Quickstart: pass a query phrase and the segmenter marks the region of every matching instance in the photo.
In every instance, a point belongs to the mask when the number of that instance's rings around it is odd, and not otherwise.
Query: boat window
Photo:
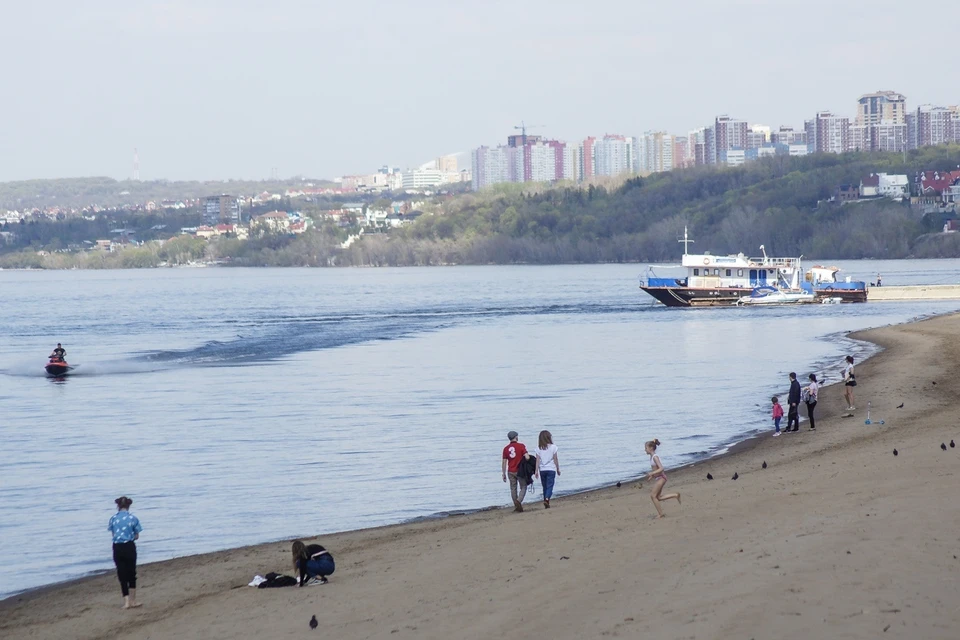
[[[726,276],[729,277],[732,275],[732,271],[731,269],[727,269],[726,272]]]
[[[738,277],[743,277],[743,269],[738,269]]]
[[[714,275],[719,276],[720,274],[720,270],[718,269],[714,269]]]
[[[693,275],[696,276],[700,275],[699,274],[699,269],[697,268],[696,267],[693,271]]]

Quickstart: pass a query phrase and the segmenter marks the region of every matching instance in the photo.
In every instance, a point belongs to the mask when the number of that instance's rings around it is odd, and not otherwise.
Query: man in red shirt
[[[529,457],[526,446],[518,442],[518,432],[510,431],[507,435],[510,442],[503,450],[502,461],[503,482],[509,480],[512,498],[515,505],[515,512],[523,512],[522,502],[525,496],[527,488],[525,483],[520,486],[518,495],[518,468],[522,460]]]

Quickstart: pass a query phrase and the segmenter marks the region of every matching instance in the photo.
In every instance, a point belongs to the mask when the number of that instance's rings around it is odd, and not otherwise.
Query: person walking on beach
[[[518,469],[522,461],[530,457],[525,446],[518,441],[518,432],[510,431],[507,435],[509,443],[503,450],[502,457],[502,471],[504,483],[509,480],[512,499],[515,506],[515,512],[523,512],[522,502],[526,494],[527,484],[521,481],[518,494]]]
[[[675,493],[664,495],[661,494],[667,480],[664,470],[658,455],[656,453],[657,449],[661,443],[658,439],[654,439],[645,443],[645,450],[650,458],[652,471],[647,475],[647,479],[655,482],[653,490],[651,492],[651,498],[658,513],[658,519],[664,517],[660,503],[665,500],[676,499],[681,504],[681,498],[680,493]]]
[[[790,388],[788,396],[788,423],[784,432],[795,432],[799,430],[799,405],[801,401],[801,387],[797,379],[795,371],[789,374],[790,384]]]
[[[814,410],[818,401],[818,391],[819,387],[816,376],[815,374],[809,374],[809,384],[804,390],[804,401],[806,405],[810,424],[809,430],[815,430],[815,425]]]
[[[317,544],[305,545],[302,541],[298,540],[293,543],[291,548],[294,572],[298,572],[298,583],[299,587],[316,584],[322,585],[328,582],[327,576],[333,575],[335,568],[335,563],[332,554],[322,546]]]
[[[782,405],[780,405],[778,396],[773,396],[771,400],[772,402],[772,417],[775,427],[775,432],[772,436],[776,437],[781,435],[780,424],[784,414]]]
[[[132,504],[132,500],[125,495],[115,500],[118,510],[110,519],[107,529],[112,533],[113,543],[113,558],[115,563],[124,601],[123,609],[139,608],[142,604],[136,601],[136,573],[137,551],[135,543],[143,529],[137,517],[129,512],[129,508]]]
[[[842,377],[844,384],[844,396],[848,405],[847,410],[851,411],[855,410],[854,401],[854,393],[853,389],[857,384],[854,367],[854,358],[848,355],[845,359],[846,365],[842,373]]]
[[[544,429],[539,435],[536,457],[536,471],[541,480],[543,492],[544,508],[549,509],[556,477],[561,474],[558,457],[558,448],[553,442],[551,433]]]
[[[879,287],[883,286],[882,285],[882,279],[880,274],[878,272],[876,286]]]

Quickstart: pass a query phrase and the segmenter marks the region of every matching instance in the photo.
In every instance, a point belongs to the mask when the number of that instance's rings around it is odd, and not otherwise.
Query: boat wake
[[[227,367],[251,365],[280,360],[297,353],[322,350],[373,342],[395,340],[458,326],[488,322],[504,318],[523,316],[538,317],[663,312],[665,308],[639,303],[627,304],[609,303],[499,306],[495,307],[463,307],[453,306],[413,309],[380,313],[300,315],[282,314],[224,322],[224,331],[232,334],[232,338],[211,340],[196,346],[183,349],[155,350],[136,352],[129,358],[99,362],[86,361],[70,372],[70,377],[147,373],[185,367]],[[46,376],[45,372],[33,359],[0,370],[0,374],[18,376]]]

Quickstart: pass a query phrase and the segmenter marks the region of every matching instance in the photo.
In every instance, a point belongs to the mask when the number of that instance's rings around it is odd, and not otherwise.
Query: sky
[[[819,109],[852,116],[858,96],[887,88],[906,94],[909,109],[923,103],[960,104],[951,38],[937,35],[912,4],[885,0],[726,0],[597,0],[573,2],[568,0],[260,0],[49,0],[6,3],[0,49],[5,79],[0,105],[0,181],[79,176],[131,177],[134,147],[139,151],[141,179],[252,179],[301,175],[318,178],[372,172],[384,164],[407,168],[447,154],[502,142],[522,120],[534,126],[529,132],[569,141],[610,133],[634,135],[654,129],[682,135],[724,113],[753,123],[800,126]]]

